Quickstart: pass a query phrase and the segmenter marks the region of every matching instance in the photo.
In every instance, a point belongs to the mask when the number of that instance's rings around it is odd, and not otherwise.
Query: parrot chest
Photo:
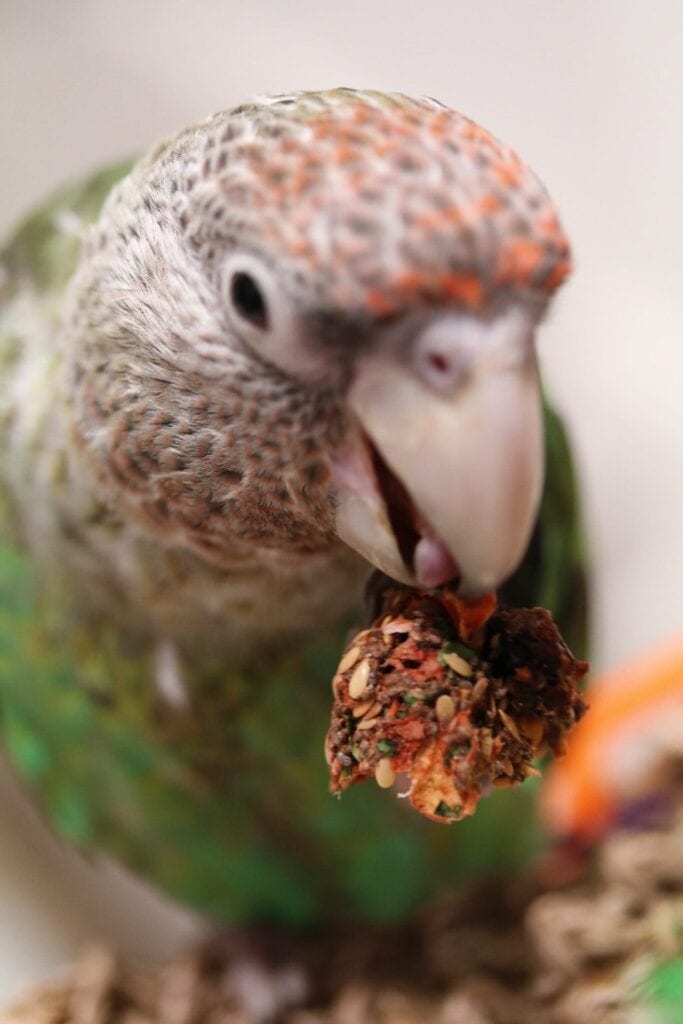
[[[338,542],[325,551],[303,555],[237,545],[229,558],[216,565],[187,548],[160,540],[95,498],[87,501],[71,485],[51,492],[46,487],[59,471],[63,457],[54,452],[51,458],[43,453],[44,466],[26,475],[26,486],[9,493],[20,525],[13,531],[31,556],[35,578],[81,622],[106,622],[137,648],[152,648],[169,641],[191,658],[198,652],[238,662],[263,646],[278,646],[340,621],[358,604],[367,567],[361,558]]]
[[[341,621],[357,606],[367,568],[360,558],[338,545],[329,552],[294,558],[266,552],[255,560],[238,551],[232,565],[216,567],[187,550],[159,545],[136,533],[123,530],[116,542],[96,536],[88,556],[91,571],[81,578],[78,594],[79,605],[97,608],[129,636],[145,644],[171,641],[181,651],[193,658],[198,652],[234,661],[249,657],[263,646],[279,646]],[[108,547],[106,562],[102,557],[102,548]]]

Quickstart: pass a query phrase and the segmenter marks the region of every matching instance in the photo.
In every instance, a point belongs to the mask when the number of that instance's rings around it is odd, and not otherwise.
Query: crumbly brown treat
[[[397,586],[385,591],[383,612],[370,627],[355,636],[342,657],[333,683],[334,707],[326,745],[332,792],[339,793],[359,781],[374,777],[379,785],[389,789],[398,773],[410,776],[408,795],[413,807],[433,821],[452,822],[472,813],[482,795],[492,786],[511,786],[538,772],[531,762],[546,751],[563,754],[566,735],[586,709],[578,687],[589,665],[574,659],[545,609],[496,608],[493,596],[467,605],[447,590],[423,592]]]

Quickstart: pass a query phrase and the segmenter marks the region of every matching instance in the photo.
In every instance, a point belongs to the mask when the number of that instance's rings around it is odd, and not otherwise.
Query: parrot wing
[[[537,605],[550,611],[567,644],[577,658],[586,658],[588,654],[589,630],[589,588],[587,547],[581,512],[580,487],[567,434],[560,417],[546,400],[544,407],[545,452],[545,484],[537,523],[527,553],[520,567],[500,592],[500,600],[516,607]]]
[[[130,159],[100,169],[83,179],[57,191],[47,202],[34,211],[20,223],[7,245],[0,250],[0,264],[4,271],[1,294],[3,303],[22,287],[31,289],[38,295],[54,295],[57,301],[74,271],[79,257],[82,231],[97,218],[104,202],[112,187],[127,174],[134,163]]]
[[[679,956],[661,961],[653,970],[642,987],[641,997],[645,1008],[649,1011],[650,1015],[643,1020],[651,1020],[653,1024],[679,1024],[683,1005],[683,956]]]

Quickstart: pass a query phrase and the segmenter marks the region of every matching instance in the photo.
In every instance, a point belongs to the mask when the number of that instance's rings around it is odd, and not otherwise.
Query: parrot
[[[186,128],[141,156],[97,171],[62,189],[21,223],[0,251],[0,737],[6,757],[58,835],[91,857],[106,853],[175,898],[217,921],[303,928],[334,920],[387,923],[403,918],[440,889],[524,858],[537,843],[533,785],[492,795],[472,820],[451,828],[427,822],[372,784],[335,801],[328,791],[323,753],[335,667],[350,631],[362,621],[364,588],[373,570],[409,586],[434,587],[453,580],[464,597],[498,590],[501,600],[548,607],[576,653],[585,648],[588,608],[587,559],[577,477],[565,428],[541,390],[535,345],[536,330],[571,265],[569,245],[548,192],[517,154],[472,120],[435,100],[347,88],[261,97]]]

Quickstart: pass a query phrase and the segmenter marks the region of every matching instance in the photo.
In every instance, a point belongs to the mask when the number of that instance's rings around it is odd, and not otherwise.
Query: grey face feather
[[[84,259],[72,284],[63,332],[67,386],[77,439],[105,492],[160,535],[184,544],[218,565],[230,563],[239,547],[314,552],[334,544],[328,458],[341,435],[343,418],[339,397],[322,387],[305,387],[261,358],[238,334],[227,313],[225,293],[197,256],[177,215],[178,180],[166,166],[161,174],[153,164],[135,173],[115,191],[99,224],[90,233]]]

